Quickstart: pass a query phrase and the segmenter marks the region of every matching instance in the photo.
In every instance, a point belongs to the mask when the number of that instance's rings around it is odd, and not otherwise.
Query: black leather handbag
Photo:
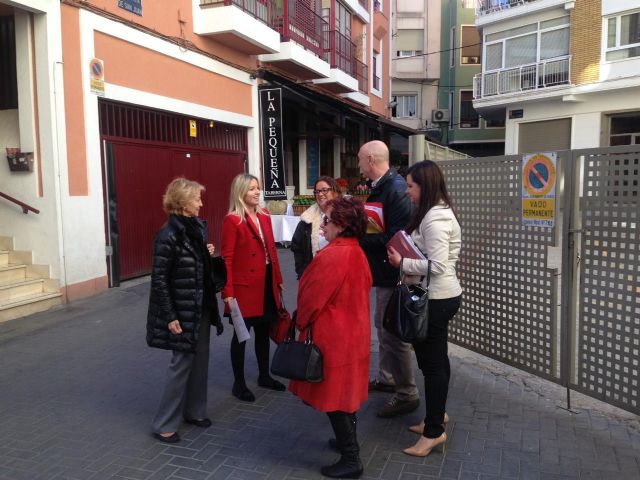
[[[388,331],[403,341],[410,343],[417,343],[425,340],[428,332],[428,303],[431,261],[428,261],[426,288],[419,285],[409,285],[402,282],[402,266],[403,260],[401,260],[398,282],[386,307],[382,326]]]
[[[272,374],[286,378],[296,380],[306,381],[312,383],[318,383],[323,381],[323,358],[320,349],[313,343],[312,336],[312,325],[308,326],[306,340],[302,342],[295,340],[295,324],[296,316],[294,312],[287,335],[284,341],[278,345],[274,353],[270,369]]]

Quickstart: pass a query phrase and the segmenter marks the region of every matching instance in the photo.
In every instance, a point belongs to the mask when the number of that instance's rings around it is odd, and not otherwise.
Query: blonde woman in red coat
[[[297,326],[301,329],[300,340],[306,339],[307,328],[312,328],[313,340],[322,351],[324,364],[324,380],[320,383],[311,383],[300,381],[291,381],[288,388],[307,404],[320,411],[327,413],[336,436],[330,445],[340,450],[341,458],[337,463],[321,468],[322,475],[335,478],[359,478],[363,471],[356,434],[356,412],[368,397],[368,385],[370,346],[370,315],[369,293],[372,283],[372,279],[368,262],[358,240],[365,234],[367,221],[363,205],[355,198],[338,198],[331,201],[321,228],[324,235],[329,244],[316,255],[304,272],[300,281],[298,295]]]
[[[221,253],[225,260],[227,272],[227,283],[222,291],[222,298],[226,304],[225,308],[228,313],[230,301],[235,298],[248,329],[254,329],[255,349],[259,370],[258,385],[264,388],[281,391],[285,390],[285,386],[280,382],[272,378],[269,373],[269,355],[270,341],[268,333],[269,323],[275,319],[280,303],[280,294],[283,288],[283,282],[274,239],[270,217],[267,211],[259,207],[260,193],[260,184],[255,176],[248,174],[239,174],[232,180],[229,212],[223,221],[221,245]],[[239,343],[234,331],[230,349],[232,366],[234,376],[233,395],[243,401],[252,402],[256,399],[245,383],[244,370],[245,342]]]

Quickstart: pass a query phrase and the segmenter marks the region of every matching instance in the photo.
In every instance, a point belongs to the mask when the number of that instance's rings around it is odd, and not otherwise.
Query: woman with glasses
[[[335,434],[335,440],[330,440],[330,445],[341,452],[341,459],[335,464],[321,468],[322,475],[335,478],[358,478],[363,472],[356,432],[356,412],[368,397],[368,384],[370,341],[370,310],[369,293],[372,283],[372,279],[367,259],[359,244],[359,239],[366,234],[367,218],[361,201],[351,197],[340,197],[328,202],[321,229],[328,245],[318,252],[306,269],[300,281],[298,293],[297,326],[301,330],[300,340],[306,339],[307,329],[311,329],[313,339],[323,354],[324,380],[318,384],[292,380],[288,388],[304,402],[317,410],[327,413]]]
[[[450,366],[448,356],[448,325],[460,307],[462,289],[458,280],[455,267],[461,248],[461,229],[450,199],[442,171],[436,163],[426,160],[410,166],[407,176],[407,193],[414,206],[414,213],[407,230],[416,245],[430,261],[407,259],[402,260],[402,273],[423,278],[427,275],[431,264],[428,311],[429,326],[426,340],[413,345],[418,364],[424,376],[426,408],[424,421],[411,427],[411,431],[421,435],[416,444],[404,450],[405,454],[421,457],[429,455],[434,448],[446,442],[445,424],[448,420],[446,413],[446,404],[450,374]],[[395,267],[400,267],[401,255],[390,247],[388,253],[389,262]]]
[[[270,376],[269,369],[270,338],[268,334],[270,322],[275,320],[280,303],[280,297],[284,286],[276,249],[269,213],[259,206],[261,189],[257,178],[249,174],[239,174],[234,179],[231,186],[229,214],[223,219],[221,247],[227,270],[227,282],[221,293],[228,313],[231,301],[235,298],[248,329],[253,329],[255,333],[255,352],[259,369],[258,386],[278,391],[285,391],[285,386]],[[240,343],[234,331],[230,348],[231,360],[234,379],[232,394],[240,400],[248,402],[255,402],[255,396],[246,385],[244,373],[245,342]]]
[[[300,217],[300,222],[297,227],[292,238],[291,249],[294,254],[295,266],[295,270],[299,280],[304,271],[318,251],[325,247],[328,243],[320,233],[321,222],[325,215],[328,203],[333,199],[341,195],[341,189],[334,178],[327,176],[321,176],[316,182],[314,186],[314,194],[316,203],[309,207]]]

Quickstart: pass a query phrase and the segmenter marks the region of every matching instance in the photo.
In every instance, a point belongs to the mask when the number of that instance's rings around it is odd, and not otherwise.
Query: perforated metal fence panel
[[[636,146],[634,152],[631,148],[573,152],[582,169],[582,198],[581,211],[582,229],[580,247],[581,259],[579,271],[580,279],[578,294],[577,323],[574,336],[577,353],[573,358],[576,363],[573,388],[610,403],[635,412],[640,413],[640,279],[640,147]]]
[[[449,341],[557,382],[559,371],[556,341],[558,329],[556,270],[547,268],[547,247],[554,245],[554,228],[522,227],[521,192],[522,156],[506,156],[438,162],[446,177],[449,190],[458,213],[463,233],[462,253],[457,268],[464,291],[462,306],[452,324]]]

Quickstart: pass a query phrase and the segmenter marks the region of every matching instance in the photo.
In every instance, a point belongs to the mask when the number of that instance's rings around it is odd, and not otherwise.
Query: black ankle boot
[[[329,417],[336,436],[336,443],[341,449],[341,457],[339,461],[332,465],[321,468],[321,473],[325,476],[333,478],[350,478],[357,479],[363,474],[363,466],[359,456],[359,446],[357,441],[356,428],[356,418],[355,414],[348,414],[344,412],[330,412]]]

